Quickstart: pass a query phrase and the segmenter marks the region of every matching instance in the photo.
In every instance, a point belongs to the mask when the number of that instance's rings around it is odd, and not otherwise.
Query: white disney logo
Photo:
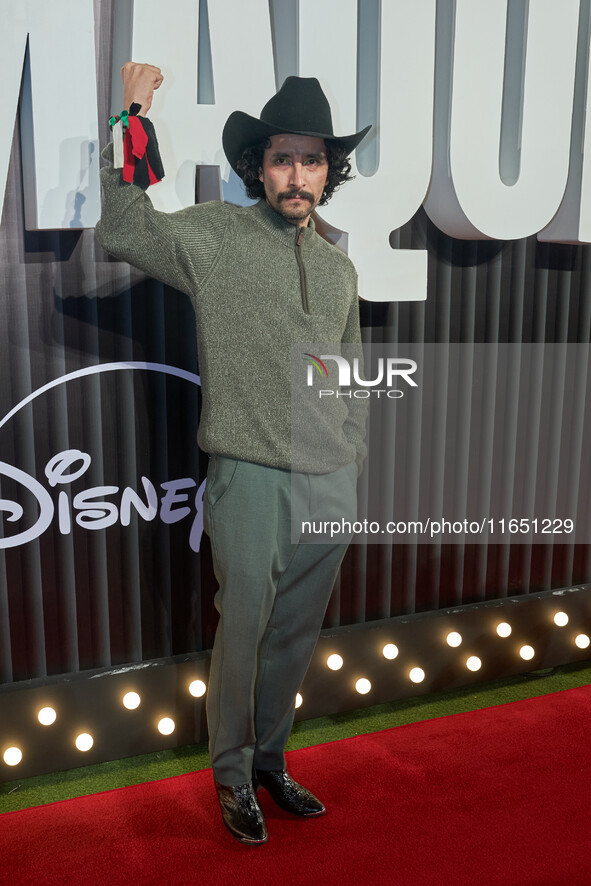
[[[91,530],[105,529],[119,521],[124,527],[130,524],[132,507],[145,521],[153,521],[158,515],[162,523],[170,525],[186,518],[193,510],[189,505],[189,491],[198,485],[193,478],[182,478],[161,483],[162,495],[147,477],[141,476],[144,498],[131,488],[109,485],[92,487],[74,495],[72,501],[65,490],[59,490],[57,505],[58,528],[61,534],[69,534],[72,530],[72,516],[80,527]],[[7,476],[28,490],[36,498],[39,508],[39,516],[33,525],[18,534],[0,539],[0,549],[23,545],[41,536],[53,522],[57,508],[47,489],[34,477],[12,465],[0,461],[0,476]],[[48,390],[75,378],[115,370],[141,369],[162,372],[182,378],[194,384],[200,385],[200,376],[165,364],[132,362],[101,364],[70,373],[43,386],[23,400],[0,421],[0,428],[22,408]],[[81,477],[90,467],[92,459],[90,454],[77,449],[69,449],[58,453],[47,462],[44,473],[51,487],[68,485]],[[189,535],[189,545],[193,551],[198,552],[203,531],[203,495],[206,482],[204,479],[195,492],[194,505],[195,511]],[[23,517],[24,509],[18,502],[0,499],[0,512],[6,512],[6,522],[16,522]],[[105,500],[107,496],[114,496],[121,492],[119,503]]]

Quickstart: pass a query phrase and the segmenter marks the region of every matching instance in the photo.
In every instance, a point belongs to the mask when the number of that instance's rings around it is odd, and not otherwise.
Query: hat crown
[[[266,103],[261,112],[261,121],[289,132],[297,131],[322,133],[328,135],[333,135],[332,117],[329,103],[317,79],[288,76],[279,91]]]

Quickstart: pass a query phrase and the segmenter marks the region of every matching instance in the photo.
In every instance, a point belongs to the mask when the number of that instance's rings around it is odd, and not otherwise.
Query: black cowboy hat
[[[263,108],[259,119],[240,111],[233,112],[229,117],[224,127],[222,138],[223,149],[232,168],[237,172],[237,163],[246,147],[266,137],[284,133],[318,137],[335,141],[349,153],[359,144],[372,126],[367,126],[359,132],[349,136],[334,136],[331,112],[328,101],[317,79],[288,76],[280,89],[267,103]]]

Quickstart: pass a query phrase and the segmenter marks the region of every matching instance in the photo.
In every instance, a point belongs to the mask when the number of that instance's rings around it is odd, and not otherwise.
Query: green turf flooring
[[[588,684],[591,680],[591,662],[577,662],[554,669],[547,673],[521,675],[450,691],[424,695],[345,713],[295,723],[288,745],[288,751],[406,724],[530,698]],[[208,767],[209,759],[206,745],[196,745],[79,768],[63,772],[0,784],[0,813],[11,811],[177,775]]]

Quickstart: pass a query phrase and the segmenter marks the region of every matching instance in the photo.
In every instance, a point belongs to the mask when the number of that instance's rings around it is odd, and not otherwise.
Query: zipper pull
[[[302,239],[304,235],[304,231],[303,228],[300,228],[296,239],[296,246],[300,247],[301,245]]]

